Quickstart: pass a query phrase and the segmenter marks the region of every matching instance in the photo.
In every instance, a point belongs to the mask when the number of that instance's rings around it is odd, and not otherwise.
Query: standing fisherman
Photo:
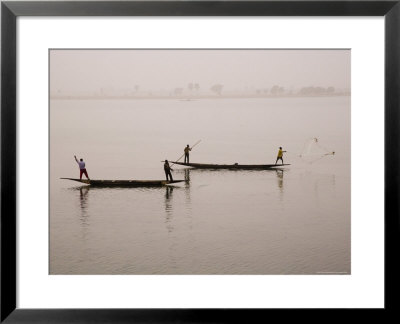
[[[170,181],[174,181],[173,180],[171,172],[172,168],[170,166],[167,159],[166,161],[165,159],[164,168],[165,173],[167,182],[168,180],[168,176],[170,179]]]
[[[275,164],[276,165],[279,159],[280,160],[282,161],[282,164],[284,164],[283,159],[283,153],[287,151],[283,151],[281,146],[280,148],[279,146],[279,149],[277,157]]]
[[[78,160],[74,154],[75,159],[79,166],[80,172],[80,180],[82,179],[82,175],[85,174],[85,176],[86,176],[89,181],[90,179],[90,177],[89,179],[88,174],[85,167],[85,163],[81,157],[80,161],[78,161]]]
[[[184,149],[184,155],[185,155],[184,159],[184,163],[189,163],[189,151],[193,150],[189,147],[189,144],[187,144],[187,145]]]

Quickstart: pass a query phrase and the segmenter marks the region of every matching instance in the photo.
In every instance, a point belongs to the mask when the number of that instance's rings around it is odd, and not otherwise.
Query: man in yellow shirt
[[[283,151],[281,146],[280,148],[279,146],[279,149],[277,157],[275,164],[276,165],[279,159],[280,160],[282,161],[282,164],[284,164],[283,159],[283,153],[287,151]]]

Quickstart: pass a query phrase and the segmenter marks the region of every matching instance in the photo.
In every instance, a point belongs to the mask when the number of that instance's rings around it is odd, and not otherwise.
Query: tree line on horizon
[[[266,87],[265,88],[247,87],[237,90],[226,89],[223,84],[217,83],[203,90],[199,83],[190,82],[186,87],[176,87],[166,92],[161,90],[156,91],[143,89],[137,84],[130,89],[101,88],[97,91],[89,93],[74,94],[66,94],[59,90],[55,93],[52,94],[52,97],[73,97],[77,96],[90,97],[154,97],[158,96],[167,97],[165,96],[173,97],[198,96],[196,97],[207,96],[227,96],[231,95],[244,96],[248,95],[255,96],[312,96],[344,94],[350,93],[349,90],[342,91],[337,92],[334,86],[325,87],[317,86],[307,86],[299,88],[286,88],[280,85],[275,85],[270,88]]]

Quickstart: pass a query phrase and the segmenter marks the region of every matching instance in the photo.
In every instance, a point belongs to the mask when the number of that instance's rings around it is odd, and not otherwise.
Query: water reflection
[[[88,202],[88,194],[89,190],[88,186],[81,186],[83,187],[79,187],[80,195],[80,206],[82,213],[86,215],[87,214]]]
[[[88,215],[88,200],[89,194],[88,196],[89,191],[89,187],[87,186],[82,186],[80,187],[79,188],[79,199],[81,215],[80,220],[82,225],[85,226],[89,225],[88,220],[89,220]]]
[[[180,169],[176,170],[178,174],[179,173],[183,173],[184,181],[185,179],[185,187],[184,185],[185,191],[185,202],[186,210],[191,210],[191,195],[190,191],[191,185],[191,172],[195,169],[188,168],[184,168],[186,169]]]
[[[166,187],[165,195],[164,199],[165,211],[166,215],[165,218],[165,222],[169,233],[174,230],[173,219],[174,213],[179,212],[180,207],[184,207],[185,213],[184,212],[185,219],[179,219],[178,222],[185,221],[185,226],[188,230],[192,230],[192,213],[191,190],[191,173],[192,169],[184,168],[186,169],[178,169],[176,173],[182,174],[185,181],[183,186],[174,186],[170,185]],[[178,189],[178,196],[174,198],[175,202],[175,206],[173,203],[173,191]]]
[[[276,171],[277,181],[279,193],[279,199],[282,203],[284,200],[284,180],[283,182],[284,170],[282,169],[278,169],[274,171]]]
[[[79,205],[80,215],[79,219],[81,227],[81,236],[82,242],[86,242],[87,241],[89,226],[90,228],[89,215],[90,215],[89,210],[89,186],[82,186],[76,189],[79,190]]]
[[[188,221],[187,225],[189,230],[192,230],[193,226],[192,213],[191,191],[190,181],[191,179],[190,172],[191,174],[191,169],[185,169],[184,171],[185,187],[185,217],[186,215]]]
[[[221,169],[215,168],[217,169],[213,169],[203,168],[205,169],[197,168],[188,168],[175,170],[175,172],[181,172],[186,171],[195,173],[216,173],[221,174],[240,173],[244,173],[242,174],[251,173],[264,173],[264,172],[268,173],[278,171],[284,171],[288,170],[281,167],[275,167],[277,168],[265,169]]]
[[[184,178],[186,187],[189,187],[190,185],[190,175],[191,169],[184,169]]]
[[[185,194],[186,208],[187,208],[191,209],[191,205],[190,184],[190,174],[191,170],[190,169],[186,169],[184,170],[185,188]]]
[[[173,208],[172,203],[173,205],[173,195],[174,187],[170,186],[166,186],[165,191],[164,200],[166,216],[165,217],[165,223],[169,238],[167,242],[168,246],[168,261],[169,259],[168,266],[173,269],[177,268],[176,267],[176,259],[175,255],[176,245],[177,245],[175,236],[172,234],[174,230]]]
[[[172,223],[173,219],[173,210],[172,203],[173,193],[174,187],[168,186],[166,186],[164,200],[166,216],[165,222],[168,232],[170,233],[172,232],[174,228]]]
[[[278,182],[278,186],[281,192],[283,193],[283,180],[284,170],[276,170],[276,173]]]
[[[80,212],[79,219],[82,226],[88,226],[89,224],[89,213],[90,209],[89,202],[89,193],[90,187],[88,186],[81,186],[79,187],[75,187],[67,189],[72,191],[75,192],[77,197],[78,197],[79,211]]]

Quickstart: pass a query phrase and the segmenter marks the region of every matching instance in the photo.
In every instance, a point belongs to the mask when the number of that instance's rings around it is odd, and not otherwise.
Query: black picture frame
[[[399,160],[400,152],[399,141],[400,117],[399,113],[400,93],[400,0],[390,1],[328,1],[280,1],[255,1],[101,1],[2,1],[1,6],[1,306],[0,321],[7,323],[145,323],[191,323],[210,322],[214,323],[231,322],[251,323],[270,320],[270,316],[280,314],[284,311],[290,311],[298,320],[305,319],[309,321],[326,319],[327,312],[332,319],[343,320],[343,311],[348,316],[357,313],[358,319],[366,319],[384,321],[383,317],[395,315],[398,307],[396,295],[399,288],[398,266],[396,260],[399,255],[399,234],[400,228],[399,213]],[[257,309],[21,309],[16,307],[17,293],[16,270],[16,224],[17,196],[16,167],[17,159],[16,61],[16,48],[17,40],[16,19],[20,16],[383,16],[385,20],[385,168],[384,172],[385,190],[385,302],[384,309]]]

